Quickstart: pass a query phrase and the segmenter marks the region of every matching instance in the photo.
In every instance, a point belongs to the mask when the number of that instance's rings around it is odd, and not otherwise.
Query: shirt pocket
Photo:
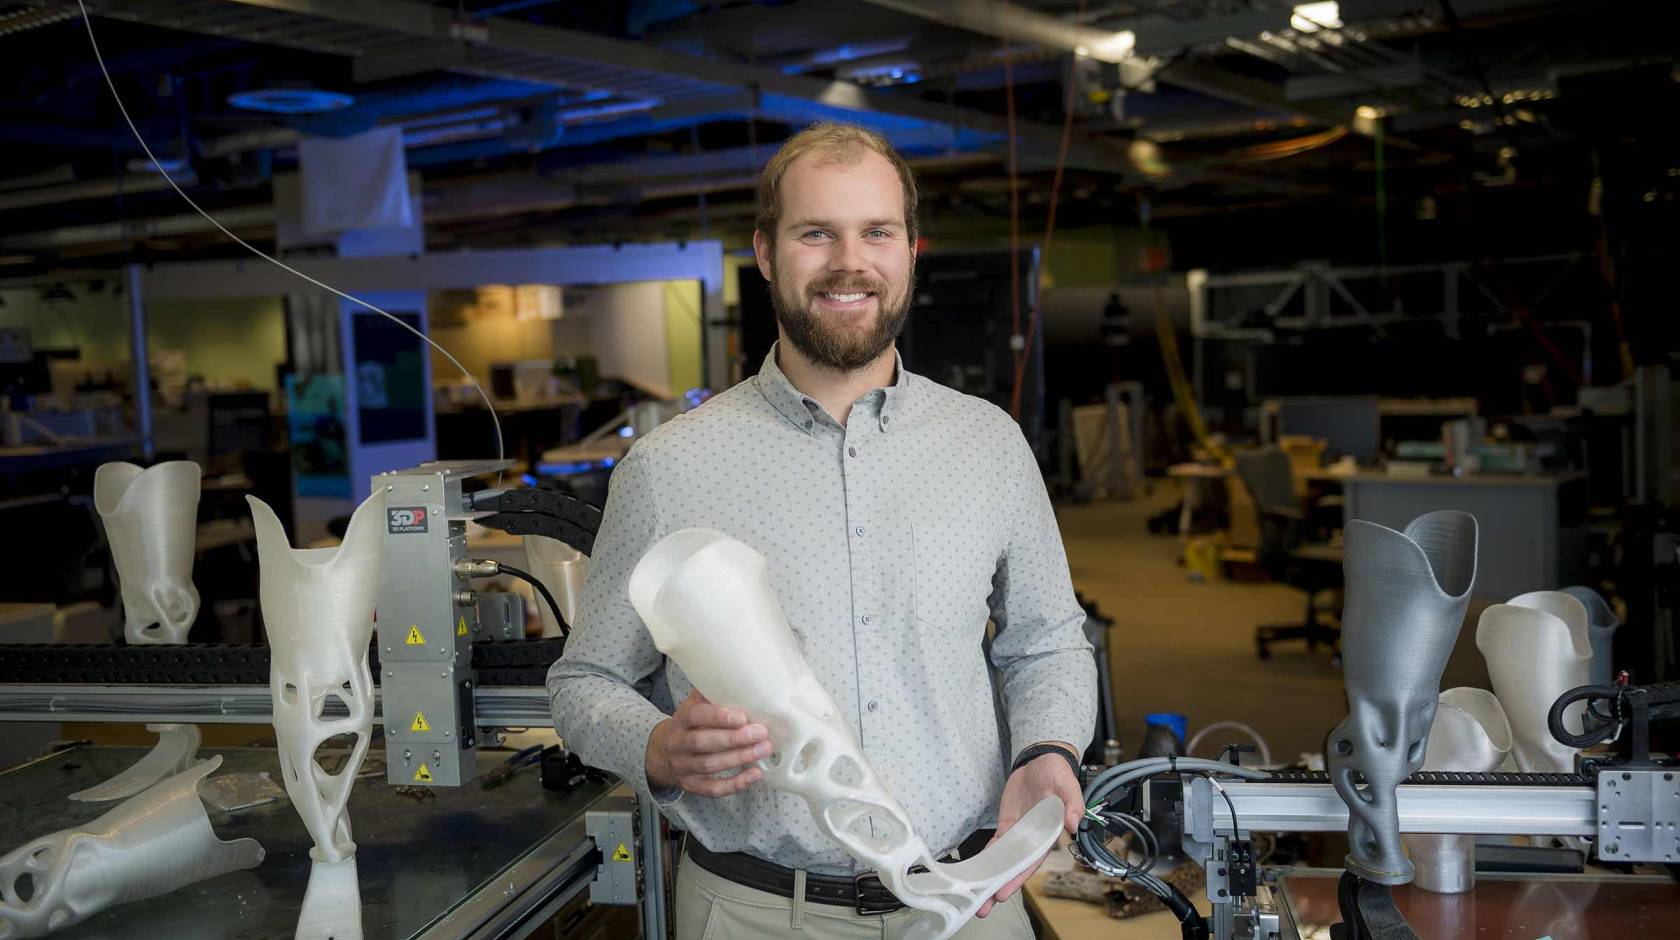
[[[912,540],[916,619],[921,626],[953,636],[980,639],[990,616],[989,599],[998,560],[996,549],[978,537],[977,527],[923,517],[912,524]]]

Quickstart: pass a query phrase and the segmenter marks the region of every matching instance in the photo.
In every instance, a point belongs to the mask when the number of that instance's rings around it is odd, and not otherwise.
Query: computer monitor
[[[1380,457],[1382,444],[1380,425],[1379,397],[1374,396],[1281,398],[1278,409],[1278,434],[1283,435],[1299,435],[1321,438],[1327,441],[1327,454],[1333,458],[1351,456],[1360,463],[1373,463]]]

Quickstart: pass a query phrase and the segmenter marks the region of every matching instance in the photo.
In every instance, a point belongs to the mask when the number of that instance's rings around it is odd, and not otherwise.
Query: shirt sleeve
[[[680,799],[682,791],[672,788],[651,789],[646,776],[646,745],[651,731],[674,710],[662,677],[666,662],[629,600],[627,583],[636,564],[662,535],[656,498],[650,472],[633,449],[615,470],[583,590],[577,624],[572,624],[563,655],[549,670],[546,683],[554,725],[564,744],[586,764],[613,773],[641,794],[666,807]]]
[[[1009,762],[1027,746],[1054,741],[1070,743],[1082,754],[1094,733],[1097,711],[1097,673],[1092,648],[1083,631],[1086,614],[1074,594],[1066,555],[1054,512],[1030,447],[1013,425],[1009,448],[1011,504],[1004,508],[1010,519],[1007,547],[995,576],[989,601],[996,632],[991,651],[993,662],[1001,674],[1003,698],[1010,738]]]

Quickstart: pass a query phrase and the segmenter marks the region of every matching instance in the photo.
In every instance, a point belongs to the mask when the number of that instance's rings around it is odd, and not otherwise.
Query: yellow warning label
[[[468,635],[468,629],[463,615],[460,619],[457,634],[459,636],[463,636]]]
[[[414,732],[429,732],[431,728],[422,711],[417,711],[415,716],[410,726],[410,730]]]
[[[417,770],[414,776],[414,781],[424,783],[432,783],[433,777],[431,772],[426,764],[422,763]]]
[[[405,645],[415,645],[422,646],[426,644],[426,640],[418,625],[413,625],[407,635],[405,641]]]
[[[620,842],[612,855],[612,861],[617,862],[628,862],[632,860],[632,856],[625,842]]]

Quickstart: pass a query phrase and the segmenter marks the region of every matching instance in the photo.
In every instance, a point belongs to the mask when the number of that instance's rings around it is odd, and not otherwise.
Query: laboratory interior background
[[[337,551],[362,500],[387,481],[432,513],[368,522],[428,549],[384,557],[371,662],[383,715],[349,762],[367,936],[652,937],[667,879],[611,900],[596,867],[660,851],[656,822],[587,838],[616,791],[548,732],[542,674],[562,648],[615,466],[641,437],[756,374],[778,332],[752,246],[756,178],[783,140],[817,121],[850,122],[885,136],[915,171],[921,193],[913,307],[898,345],[906,369],[1006,410],[1030,445],[1055,511],[1103,688],[1088,764],[1109,765],[1155,751],[1322,770],[1328,732],[1350,709],[1344,546],[1354,519],[1400,529],[1425,511],[1462,510],[1477,518],[1475,584],[1439,687],[1499,692],[1499,655],[1477,633],[1486,612],[1536,592],[1580,592],[1592,682],[1654,687],[1679,679],[1680,453],[1677,449],[1680,70],[1672,5],[1541,0],[680,0],[12,0],[0,11],[0,526],[12,561],[0,567],[0,767],[0,856],[120,806],[63,798],[144,758],[183,772],[221,753],[225,786],[204,800],[219,831],[262,841],[263,864],[51,929],[72,936],[292,936],[317,835],[292,812],[276,757],[282,648],[334,610],[276,618],[260,499],[292,548]],[[1668,866],[1617,865],[1566,844],[1509,865],[1521,877],[1634,878],[1651,900],[1599,886],[1551,936],[1635,936],[1588,929],[1607,910],[1680,910]],[[1051,892],[1045,880],[1078,866],[1061,852],[1026,894],[1041,937],[1129,937],[1128,897],[1118,880]],[[146,510],[138,476],[126,506],[101,493],[101,466],[196,464],[196,499],[179,525],[121,519]],[[139,606],[169,613],[162,568],[123,561],[180,538],[195,601],[171,644],[125,636]],[[1346,841],[1322,831],[1256,836],[1268,864],[1340,867]],[[59,890],[43,867],[0,883],[0,922]],[[1501,896],[1458,918],[1537,910],[1534,896]],[[344,687],[310,721],[377,700]],[[1652,718],[1649,747],[1671,752],[1673,731]]]

